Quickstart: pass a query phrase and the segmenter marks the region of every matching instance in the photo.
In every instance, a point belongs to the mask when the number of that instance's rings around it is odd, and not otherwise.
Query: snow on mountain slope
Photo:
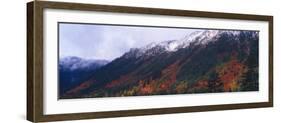
[[[59,62],[60,68],[63,69],[68,69],[74,71],[72,70],[83,69],[89,69],[94,68],[94,69],[99,67],[102,66],[107,65],[105,64],[109,63],[108,61],[104,60],[97,60],[87,59],[83,59],[78,57],[74,57],[70,56],[70,57],[61,58]]]
[[[126,57],[135,57],[137,58],[144,55],[147,56],[152,56],[159,53],[168,52],[174,52],[182,48],[186,48],[190,46],[190,44],[199,45],[205,45],[209,43],[210,42],[215,41],[221,36],[225,34],[227,35],[236,37],[240,35],[240,33],[243,33],[243,31],[239,31],[223,30],[209,30],[203,31],[196,31],[182,38],[183,39],[165,41],[158,43],[153,42],[143,47],[139,48],[133,48],[128,52],[123,55]]]

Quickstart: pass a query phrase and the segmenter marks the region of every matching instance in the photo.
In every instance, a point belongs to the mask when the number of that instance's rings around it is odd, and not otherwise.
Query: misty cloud
[[[80,24],[60,23],[59,26],[59,56],[60,58],[68,56],[75,56],[83,58],[92,59],[97,59],[112,60],[120,56],[126,52],[130,50],[130,48],[135,48],[142,47],[153,42],[160,42],[168,40],[175,40],[180,39],[189,34],[197,30],[195,29],[190,29],[168,28],[146,27],[120,26],[104,25]]]

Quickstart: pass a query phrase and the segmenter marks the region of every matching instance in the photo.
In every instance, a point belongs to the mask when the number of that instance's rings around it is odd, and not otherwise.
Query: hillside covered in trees
[[[179,40],[164,41],[158,44],[153,44],[140,48],[134,48],[122,55],[122,56],[93,70],[89,70],[82,79],[76,79],[80,81],[74,86],[67,88],[59,95],[60,99],[84,98],[107,97],[132,96],[157,95],[178,94],[207,93],[232,92],[255,91],[259,91],[258,80],[258,45],[259,39],[258,32],[254,31],[206,30],[208,31],[195,32],[185,39]]]

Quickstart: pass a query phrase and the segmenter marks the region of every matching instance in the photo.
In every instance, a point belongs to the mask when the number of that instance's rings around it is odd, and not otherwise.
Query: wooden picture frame
[[[164,9],[148,8],[102,5],[86,4],[74,3],[52,2],[41,1],[27,2],[27,120],[34,122],[44,122],[53,121],[72,120],[89,119],[115,117],[134,116],[147,115],[166,114],[175,113],[196,112],[209,111],[238,109],[253,108],[268,107],[273,107],[273,16],[258,15],[238,14],[228,13],[206,12],[196,11],[178,10]],[[44,78],[44,28],[44,11],[47,9],[73,10],[84,11],[90,11],[107,12],[129,14],[138,14],[154,16],[155,15],[167,16],[182,17],[192,17],[201,18],[237,20],[244,20],[259,21],[268,23],[268,55],[268,101],[248,103],[224,104],[211,105],[185,106],[175,107],[153,108],[129,110],[110,111],[94,112],[64,113],[66,114],[44,114],[44,86],[43,82]]]

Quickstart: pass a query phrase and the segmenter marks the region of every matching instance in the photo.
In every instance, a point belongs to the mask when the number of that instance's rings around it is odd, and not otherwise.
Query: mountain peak
[[[93,67],[99,66],[103,66],[110,62],[109,61],[103,60],[86,59],[80,58],[81,57],[71,56],[67,56],[69,57],[60,58],[59,60],[59,64],[61,67],[62,68],[71,69],[69,70],[74,70],[84,68],[89,68],[95,66]]]
[[[237,36],[244,32],[250,32],[248,31],[225,30],[198,30],[200,31],[195,31],[187,35],[181,39],[177,40],[171,40],[163,41],[159,43],[155,43],[155,42],[149,44],[143,47],[139,48],[134,48],[132,49],[128,52],[126,54],[127,57],[132,56],[133,56],[136,58],[137,58],[143,55],[148,56],[152,56],[160,53],[167,52],[174,52],[178,50],[178,49],[185,48],[189,47],[191,43],[197,45],[205,45],[211,42],[213,42],[217,40],[220,37],[225,34],[231,36]],[[253,36],[256,36],[254,33]]]

